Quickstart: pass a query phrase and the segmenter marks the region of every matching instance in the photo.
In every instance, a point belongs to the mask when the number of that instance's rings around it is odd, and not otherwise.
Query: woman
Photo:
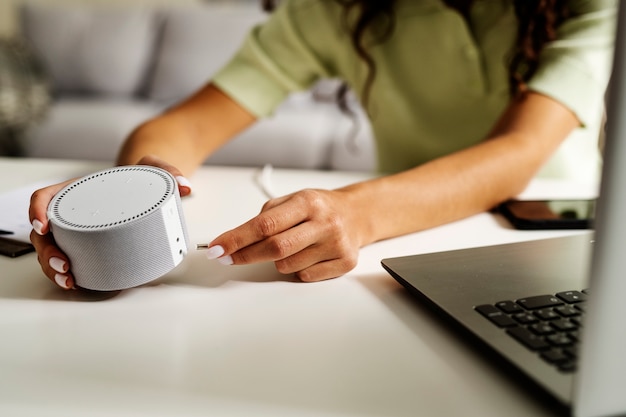
[[[321,77],[341,77],[355,91],[369,114],[377,142],[380,177],[335,190],[305,190],[267,201],[258,216],[212,240],[206,255],[228,265],[273,261],[279,273],[294,274],[303,281],[316,281],[340,276],[355,267],[359,248],[370,243],[447,223],[488,209],[522,191],[573,131],[587,132],[587,138],[574,143],[593,150],[600,116],[613,43],[614,2],[602,0],[378,0],[284,0],[265,24],[253,30],[237,55],[201,90],[172,109],[140,126],[128,139],[119,153],[118,164],[152,164],[169,170],[178,178],[182,196],[192,192],[183,174],[189,174],[226,141],[274,109],[291,91],[308,88]],[[31,201],[30,216],[34,230],[31,236],[45,274],[64,289],[74,287],[70,264],[51,237],[44,209],[62,184],[37,191]],[[597,160],[590,154],[591,167]]]

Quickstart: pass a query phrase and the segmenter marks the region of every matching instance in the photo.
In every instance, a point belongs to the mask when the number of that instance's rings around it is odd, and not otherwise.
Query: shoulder
[[[343,8],[338,0],[283,0],[275,12],[275,15],[285,17],[304,24],[311,22],[323,23],[335,25],[340,21]]]
[[[258,34],[260,41],[267,45],[271,43],[277,48],[281,45],[280,50],[292,53],[305,54],[308,58],[313,57],[318,64],[325,68],[329,75],[334,75],[337,69],[337,61],[346,59],[346,55],[351,55],[351,45],[348,32],[344,24],[343,12],[344,8],[338,0],[283,0],[264,25],[260,29]]]
[[[577,15],[590,13],[597,12],[605,10],[613,10],[617,8],[618,2],[620,0],[568,0],[567,5],[573,16]]]
[[[308,44],[324,39],[326,43],[328,35],[338,36],[344,31],[342,14],[343,8],[338,0],[283,0],[270,16],[261,29],[267,36],[271,35],[275,38],[298,38]]]

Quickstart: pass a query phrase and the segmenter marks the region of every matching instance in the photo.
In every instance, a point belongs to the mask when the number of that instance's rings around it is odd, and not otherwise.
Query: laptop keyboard
[[[581,326],[585,311],[587,295],[587,290],[580,291],[566,291],[551,295],[540,295],[514,300],[506,300],[491,304],[476,306],[475,310],[481,314],[524,346],[538,354],[542,359],[566,373],[575,371],[578,354],[577,349],[580,337]]]

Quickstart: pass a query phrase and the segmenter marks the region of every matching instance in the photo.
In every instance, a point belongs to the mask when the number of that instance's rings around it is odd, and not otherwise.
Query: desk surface
[[[515,232],[498,216],[485,213],[445,226],[363,247],[357,267],[343,278],[307,285],[277,273],[271,264],[244,266],[223,266],[194,251],[172,273],[148,285],[113,294],[98,294],[60,290],[44,278],[33,253],[16,259],[0,258],[0,415],[5,416],[280,416],[552,416],[555,412],[489,363],[412,298],[379,266],[382,258],[563,235],[577,232]],[[183,202],[192,245],[206,241],[256,215],[265,198],[254,182],[255,168],[202,167],[191,179],[195,193]],[[48,178],[72,177],[108,167],[100,163],[0,158],[0,193]],[[272,181],[275,192],[282,194],[306,187],[332,188],[368,177],[364,174],[331,172],[274,170]],[[536,180],[524,194],[528,197],[558,196],[571,197],[594,195],[589,186]]]

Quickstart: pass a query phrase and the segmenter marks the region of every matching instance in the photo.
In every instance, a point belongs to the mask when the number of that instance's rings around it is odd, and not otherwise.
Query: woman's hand
[[[29,218],[33,228],[30,235],[30,239],[37,252],[39,262],[42,270],[46,276],[60,287],[66,289],[74,288],[74,280],[69,268],[69,263],[68,259],[56,245],[53,236],[50,232],[50,228],[47,216],[47,207],[52,199],[56,194],[74,180],[70,180],[65,182],[43,188],[36,191],[32,194],[29,209]]]
[[[135,165],[147,165],[157,167],[169,172],[176,180],[178,185],[179,191],[181,197],[185,197],[191,193],[191,185],[190,183],[178,168],[155,156],[151,155],[148,155],[141,158]]]
[[[210,259],[217,258],[222,264],[246,264],[269,261],[273,261],[278,271],[284,274],[294,274],[302,281],[318,281],[337,277],[346,273],[356,266],[359,248],[363,245],[363,227],[359,220],[359,211],[350,201],[349,191],[337,190],[333,191],[308,189],[282,197],[269,200],[263,207],[259,215],[240,226],[219,236],[209,244],[207,255]]]
[[[53,236],[50,232],[50,227],[47,215],[47,207],[54,196],[62,189],[74,180],[64,182],[40,189],[32,193],[29,210],[29,218],[33,228],[30,237],[32,243],[38,255],[38,261],[44,274],[61,288],[66,289],[71,289],[75,287],[75,283],[72,273],[69,259],[56,244]],[[178,169],[160,159],[153,156],[146,156],[139,161],[138,165],[149,165],[161,168],[168,171],[176,178],[181,196],[185,196],[191,194],[191,187],[189,182]]]

